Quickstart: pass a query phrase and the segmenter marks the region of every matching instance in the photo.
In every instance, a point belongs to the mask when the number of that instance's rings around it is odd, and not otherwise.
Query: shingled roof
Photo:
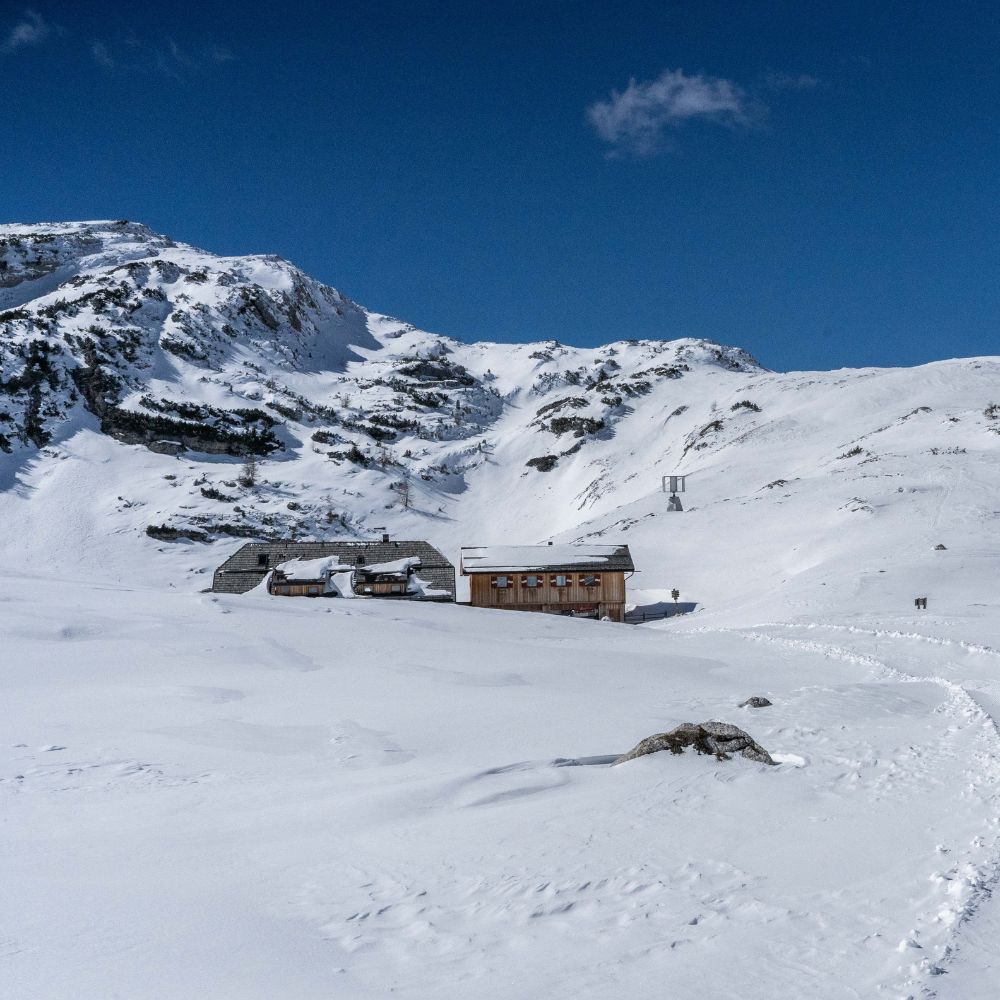
[[[461,572],[465,575],[481,573],[537,571],[554,572],[634,572],[634,565],[627,545],[563,544],[546,545],[466,547],[462,549]]]
[[[421,565],[415,574],[436,590],[445,591],[448,597],[437,599],[454,601],[455,597],[455,571],[453,565],[434,547],[423,541],[384,541],[301,542],[287,541],[249,543],[243,546],[214,572],[212,591],[224,593],[245,593],[258,585],[269,570],[293,559],[310,560],[334,556],[345,564],[358,567],[390,563],[407,558],[420,558]]]

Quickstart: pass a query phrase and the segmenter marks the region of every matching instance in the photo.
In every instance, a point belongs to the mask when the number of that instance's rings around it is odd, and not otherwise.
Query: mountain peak
[[[1000,445],[993,362],[952,363],[907,370],[789,374],[768,372],[743,350],[699,338],[621,340],[591,349],[558,343],[463,343],[368,310],[272,254],[223,258],[171,240],[137,223],[109,221],[0,227],[0,497],[15,522],[21,496],[55,526],[76,525],[59,544],[83,558],[106,560],[108,524],[132,545],[159,546],[161,560],[188,551],[190,542],[232,543],[241,539],[362,537],[383,524],[448,547],[512,540],[617,540],[668,529],[672,547],[683,550],[692,518],[661,523],[660,476],[687,473],[695,508],[732,501],[714,512],[752,538],[752,512],[790,504],[786,529],[813,538],[842,524],[841,507],[859,517],[889,501],[872,486],[884,474],[910,482],[898,455],[932,454],[951,468]],[[255,478],[240,473],[250,455],[259,461]],[[761,543],[785,545],[764,531]]]

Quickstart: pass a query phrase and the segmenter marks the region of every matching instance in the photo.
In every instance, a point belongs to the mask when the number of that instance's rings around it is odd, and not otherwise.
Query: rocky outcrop
[[[772,706],[772,702],[764,696],[752,696],[739,704],[738,707],[743,708],[747,707],[754,708],[760,708]]]
[[[126,444],[141,444],[153,451],[165,454],[178,454],[186,450],[243,457],[250,455],[265,456],[284,448],[271,429],[275,421],[258,410],[214,411],[220,418],[228,420],[228,424],[210,423],[204,413],[196,413],[197,420],[176,418],[158,413],[147,413],[128,409],[118,405],[116,398],[121,389],[121,379],[96,365],[73,369],[70,374],[88,410],[100,419],[102,432]]]
[[[736,753],[750,760],[771,765],[775,764],[769,753],[742,729],[730,724],[712,720],[700,724],[684,723],[671,731],[652,735],[643,740],[630,751],[614,761],[613,766],[642,756],[667,750],[674,754],[683,753],[685,747],[693,747],[697,753],[714,755],[718,760],[728,760]]]
[[[461,343],[370,312],[275,256],[221,257],[178,243],[134,222],[116,221],[0,226],[0,464],[62,461],[61,442],[84,429],[165,456],[186,456],[162,496],[145,479],[141,487],[158,513],[153,529],[163,541],[245,532],[247,537],[327,538],[331,534],[366,533],[365,520],[387,521],[416,503],[423,516],[445,516],[449,502],[483,480],[475,471],[490,464],[506,475],[512,455],[527,492],[542,488],[582,511],[639,473],[619,475],[604,445],[663,381],[672,383],[662,405],[676,418],[692,405],[672,398],[686,372],[762,371],[740,352],[701,340],[634,340],[597,348]],[[233,459],[269,458],[260,490],[237,492]],[[742,381],[717,393],[728,405],[752,391]],[[691,428],[686,420],[658,442],[667,450]],[[398,484],[412,481],[416,490],[404,499]],[[572,456],[576,473],[561,475]]]

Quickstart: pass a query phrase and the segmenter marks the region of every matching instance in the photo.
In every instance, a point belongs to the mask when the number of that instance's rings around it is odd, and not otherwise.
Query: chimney
[[[390,535],[387,533],[383,533],[382,538],[382,542],[387,544],[390,540]]]
[[[553,544],[553,542],[551,541],[549,541],[547,542],[548,546],[552,546]]]

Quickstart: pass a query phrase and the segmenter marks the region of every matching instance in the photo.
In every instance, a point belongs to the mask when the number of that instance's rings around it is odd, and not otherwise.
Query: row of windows
[[[520,586],[531,589],[541,587],[546,579],[543,575],[533,574],[520,576]],[[500,589],[507,589],[515,586],[517,577],[509,575],[491,576],[491,586]],[[551,574],[549,578],[550,586],[561,588],[573,585],[574,581],[574,574]],[[595,587],[601,585],[601,574],[580,574],[578,580],[579,585],[585,587]]]

